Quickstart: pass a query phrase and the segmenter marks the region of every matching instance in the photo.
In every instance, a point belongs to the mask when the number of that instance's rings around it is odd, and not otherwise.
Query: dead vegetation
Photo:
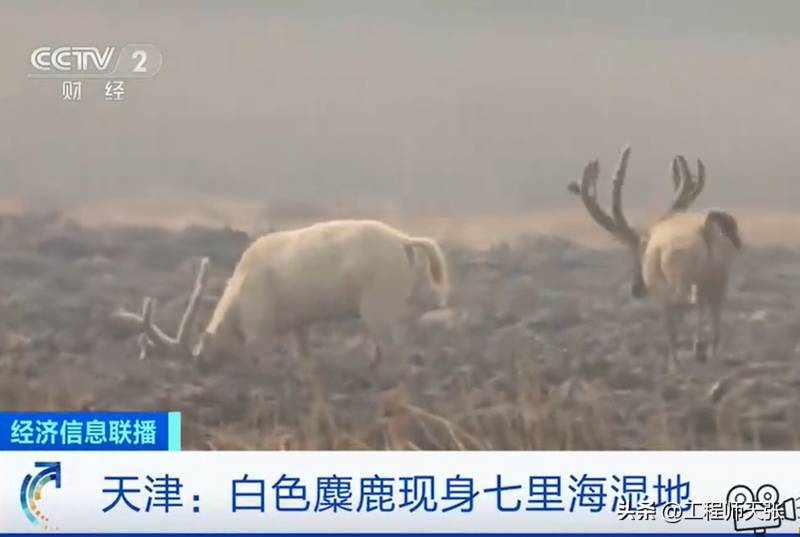
[[[116,333],[108,315],[120,304],[137,311],[145,293],[159,300],[158,321],[168,333],[175,333],[191,289],[187,289],[200,257],[210,257],[208,298],[200,307],[199,318],[207,319],[231,269],[250,239],[234,230],[191,227],[178,231],[141,227],[84,227],[54,214],[22,214],[0,218],[0,409],[173,409],[183,411],[185,449],[799,449],[800,402],[796,397],[800,376],[800,251],[788,248],[748,247],[735,270],[724,321],[725,343],[714,361],[696,363],[688,341],[681,341],[680,363],[675,373],[667,373],[660,310],[629,298],[626,260],[615,251],[589,249],[558,238],[539,235],[478,251],[444,243],[452,274],[452,309],[428,311],[410,325],[405,344],[411,359],[393,382],[374,383],[366,373],[372,349],[357,321],[317,326],[311,333],[311,348],[317,360],[316,382],[309,383],[300,365],[293,362],[290,341],[277,340],[259,356],[209,363],[155,356],[140,362],[137,340]],[[420,311],[432,303],[423,286],[414,299]]]

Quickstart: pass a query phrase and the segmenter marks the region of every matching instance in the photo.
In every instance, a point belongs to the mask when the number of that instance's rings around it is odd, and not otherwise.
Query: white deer
[[[203,259],[176,337],[167,336],[153,321],[154,302],[150,297],[145,299],[141,315],[120,309],[111,316],[115,322],[131,333],[139,333],[143,359],[150,350],[190,357],[232,355],[263,345],[271,336],[293,332],[304,360],[309,361],[307,329],[314,322],[360,316],[377,344],[376,358],[395,351],[395,326],[405,311],[406,303],[414,284],[416,251],[421,252],[427,261],[429,279],[442,307],[446,305],[448,293],[447,267],[440,246],[433,239],[409,236],[381,222],[369,220],[344,220],[321,223],[294,230],[270,233],[255,240],[243,253],[217,304],[210,321],[194,348],[189,344],[200,300],[206,286],[208,259]]]
[[[726,295],[731,265],[742,245],[736,219],[726,211],[716,209],[701,213],[686,213],[705,186],[705,167],[699,158],[697,176],[693,178],[684,156],[676,156],[672,162],[672,177],[676,193],[669,210],[645,232],[637,232],[628,223],[622,210],[622,192],[630,150],[627,146],[622,152],[612,186],[612,215],[607,214],[598,204],[596,185],[599,173],[598,160],[592,161],[585,167],[580,185],[570,182],[569,190],[580,197],[585,207],[594,220],[628,248],[633,262],[632,295],[638,298],[651,294],[657,296],[664,305],[670,363],[670,368],[674,369],[677,359],[677,342],[676,325],[683,312],[692,307],[697,309],[697,322],[694,347],[696,359],[706,360],[708,345],[703,335],[705,313],[710,314],[711,334],[710,356],[715,356],[720,339],[721,312]]]

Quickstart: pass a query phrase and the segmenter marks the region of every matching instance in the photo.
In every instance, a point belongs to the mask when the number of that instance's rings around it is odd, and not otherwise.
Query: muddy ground
[[[189,293],[199,256],[211,257],[211,284],[200,315],[205,319],[240,253],[251,239],[239,231],[192,227],[179,231],[141,227],[85,228],[55,213],[8,216],[0,218],[0,409],[21,409],[166,409],[183,411],[185,449],[800,449],[800,297],[800,250],[749,246],[737,265],[725,314],[723,347],[716,360],[702,365],[692,358],[688,323],[683,330],[681,362],[674,374],[665,369],[665,336],[657,307],[630,299],[627,282],[628,262],[619,250],[585,248],[555,237],[535,236],[479,251],[444,243],[453,279],[452,309],[426,311],[432,302],[424,284],[411,302],[418,319],[410,321],[403,345],[411,360],[406,368],[373,373],[368,366],[373,347],[356,320],[316,326],[311,336],[317,371],[311,381],[296,360],[291,340],[279,338],[259,355],[209,364],[156,355],[140,362],[136,337],[122,337],[107,320],[118,305],[137,311],[145,294],[159,299],[158,320],[167,331],[174,332]]]

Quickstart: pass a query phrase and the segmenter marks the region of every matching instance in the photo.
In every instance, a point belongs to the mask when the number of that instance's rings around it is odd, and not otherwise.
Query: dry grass
[[[223,363],[200,365],[167,358],[138,362],[135,340],[116,338],[105,319],[118,304],[136,309],[145,293],[160,298],[162,324],[174,328],[191,284],[194,257],[212,256],[211,291],[218,292],[248,239],[232,231],[182,226],[197,221],[197,205],[186,204],[187,216],[170,205],[171,229],[132,227],[135,218],[119,213],[123,226],[85,226],[102,222],[103,211],[77,211],[82,223],[52,215],[21,214],[0,219],[0,409],[175,409],[183,411],[185,448],[207,449],[797,449],[800,409],[795,397],[800,375],[795,363],[800,355],[800,252],[795,244],[773,245],[777,236],[767,231],[792,223],[791,215],[740,215],[751,244],[739,265],[726,315],[726,343],[722,357],[710,364],[698,364],[685,352],[677,374],[665,373],[663,333],[656,309],[630,301],[624,290],[627,262],[618,250],[585,246],[611,246],[602,238],[583,234],[579,214],[568,211],[533,217],[434,218],[410,219],[391,214],[387,219],[414,232],[443,237],[454,280],[453,307],[409,324],[404,343],[410,360],[371,374],[366,366],[371,349],[356,321],[316,327],[311,336],[317,371],[310,377],[294,361],[291,347],[279,338],[259,355]],[[249,214],[238,205],[234,212],[253,229],[272,225],[258,207]],[[413,300],[416,311],[424,311],[431,301],[423,285]],[[293,222],[310,218],[307,207],[281,213]],[[581,237],[575,242],[549,235],[555,229]],[[207,216],[218,229],[227,209]],[[141,216],[148,222],[166,210],[163,206]]]

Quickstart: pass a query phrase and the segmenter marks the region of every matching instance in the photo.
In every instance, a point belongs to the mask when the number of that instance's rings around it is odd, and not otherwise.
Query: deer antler
[[[121,308],[111,315],[111,320],[119,326],[131,332],[139,332],[140,359],[146,358],[149,350],[154,349],[162,352],[190,357],[196,357],[196,353],[190,348],[189,340],[196,319],[201,297],[205,290],[207,280],[208,258],[203,258],[200,263],[195,281],[194,288],[182,317],[177,333],[174,338],[169,336],[153,322],[153,315],[155,307],[155,300],[151,297],[146,297],[143,302],[142,313],[138,314]]]
[[[676,212],[683,212],[687,210],[697,198],[704,188],[706,175],[704,163],[698,158],[697,165],[698,172],[696,178],[693,178],[687,162],[684,156],[678,155],[672,160],[672,179],[676,193],[673,202],[667,215]]]
[[[632,242],[637,245],[639,241],[639,234],[632,229],[625,218],[622,207],[622,190],[627,169],[628,162],[631,149],[630,146],[626,146],[622,151],[613,182],[612,197],[612,213],[625,242]]]
[[[615,238],[628,245],[639,245],[639,234],[629,224],[624,215],[622,204],[622,192],[631,148],[627,146],[622,150],[613,181],[612,194],[612,213],[613,217],[600,207],[597,201],[597,181],[599,174],[599,164],[597,160],[590,161],[585,167],[580,185],[574,182],[568,184],[568,190],[572,193],[581,197],[582,202],[592,218],[602,227],[611,233]]]

